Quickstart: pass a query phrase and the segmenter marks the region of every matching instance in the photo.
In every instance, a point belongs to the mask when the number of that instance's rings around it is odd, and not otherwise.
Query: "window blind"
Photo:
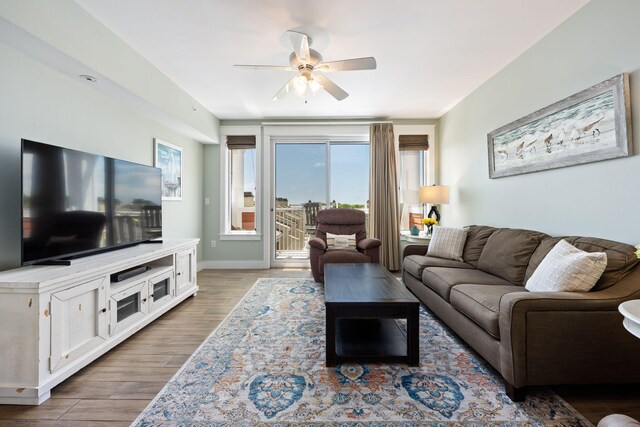
[[[248,149],[256,149],[256,135],[229,135],[226,142],[227,148],[231,150]]]
[[[429,146],[428,139],[428,135],[399,135],[399,151],[409,151],[428,150]]]

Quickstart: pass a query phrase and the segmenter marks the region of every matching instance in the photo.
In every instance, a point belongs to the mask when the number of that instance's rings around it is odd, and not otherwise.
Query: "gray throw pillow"
[[[448,227],[436,226],[434,228],[432,237],[427,250],[427,256],[431,256],[459,261],[463,261],[462,256],[467,236],[468,229],[464,228]]]

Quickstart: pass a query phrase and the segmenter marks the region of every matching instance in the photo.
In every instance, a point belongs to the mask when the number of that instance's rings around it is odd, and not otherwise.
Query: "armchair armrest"
[[[367,238],[360,240],[357,244],[358,248],[362,250],[367,250],[379,247],[381,245],[381,241],[379,239],[371,238]]]
[[[326,242],[321,239],[322,238],[316,237],[311,237],[308,242],[310,247],[316,248],[319,249],[324,252],[326,249]]]

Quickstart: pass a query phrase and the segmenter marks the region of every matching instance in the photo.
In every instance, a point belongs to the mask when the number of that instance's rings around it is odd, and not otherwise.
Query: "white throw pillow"
[[[579,249],[562,239],[554,247],[545,257],[527,282],[525,288],[530,291],[544,292],[567,291],[580,291],[585,292],[593,288],[605,270],[607,263],[606,252],[586,252]]]
[[[343,248],[356,248],[356,234],[346,235],[338,235],[330,233],[326,233],[326,241],[328,247]]]
[[[468,228],[462,228],[435,226],[433,230],[433,234],[429,243],[427,251],[427,256],[431,256],[459,261],[463,261],[462,255],[467,236]]]

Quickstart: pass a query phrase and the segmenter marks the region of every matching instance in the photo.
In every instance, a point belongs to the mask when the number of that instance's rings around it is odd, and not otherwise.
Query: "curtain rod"
[[[309,126],[313,125],[317,126],[326,125],[361,125],[380,124],[378,123],[387,124],[393,124],[393,121],[359,121],[355,122],[262,122],[261,124],[264,126],[275,126],[282,125],[291,126],[300,125]]]

